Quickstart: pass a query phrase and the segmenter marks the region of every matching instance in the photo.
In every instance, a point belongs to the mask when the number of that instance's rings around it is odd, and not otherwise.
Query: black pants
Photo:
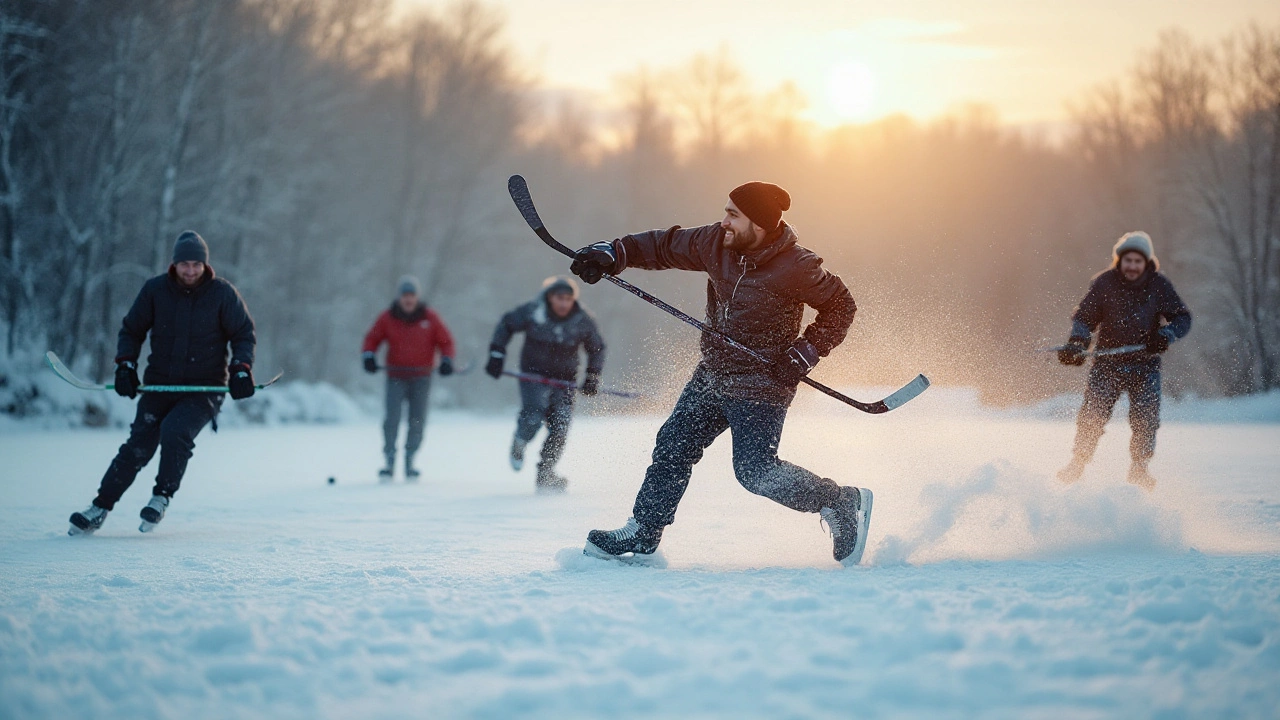
[[[223,398],[222,394],[206,393],[143,393],[138,400],[136,417],[130,429],[130,436],[120,449],[103,477],[94,505],[110,510],[134,481],[139,472],[160,448],[160,461],[153,494],[171,497],[177,492],[195,444],[194,439],[219,411]]]
[[[412,458],[421,446],[425,430],[426,417],[430,386],[430,375],[413,378],[396,378],[388,377],[386,389],[386,413],[384,423],[384,453],[390,466],[394,460],[403,404],[408,403],[408,427],[405,444],[405,458]]]
[[[1123,392],[1129,393],[1129,420],[1132,432],[1130,453],[1133,460],[1148,460],[1154,455],[1156,433],[1160,425],[1161,379],[1159,369],[1141,365],[1094,365],[1090,370],[1083,404],[1078,416],[1074,453],[1087,460],[1091,458],[1111,416],[1114,406]]]
[[[777,451],[787,411],[786,405],[727,397],[717,391],[713,377],[701,366],[686,386],[672,414],[659,431],[650,466],[635,502],[633,515],[640,524],[649,527],[662,527],[672,523],[679,503],[687,488],[692,469],[715,439],[727,429],[732,432],[734,470],[739,482],[749,491],[801,512],[816,512],[835,503],[841,491],[836,483],[778,458]]]
[[[521,380],[520,387],[522,406],[517,418],[516,436],[528,443],[533,439],[542,425],[546,424],[548,435],[541,448],[540,469],[551,470],[562,456],[571,422],[574,403],[574,390]]]

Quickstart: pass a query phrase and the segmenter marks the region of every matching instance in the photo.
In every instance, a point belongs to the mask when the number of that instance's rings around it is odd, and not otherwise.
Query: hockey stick
[[[888,412],[906,403],[926,390],[931,382],[921,373],[910,382],[881,401],[866,403],[851,398],[806,376],[801,378],[802,382],[865,413],[878,414]],[[619,287],[670,314],[680,320],[718,339],[729,346],[754,358],[767,366],[773,363],[754,350],[742,344],[645,291],[613,275],[605,274],[604,278]],[[548,246],[571,259],[575,253],[551,235],[540,218],[531,198],[525,179],[517,174],[509,177],[508,190],[515,204],[527,223]]]
[[[1098,350],[1089,351],[1085,351],[1079,354],[1085,357],[1101,357],[1115,355],[1135,353],[1146,349],[1146,345],[1142,344],[1136,344]],[[1038,352],[1057,352],[1068,349],[1068,344],[1044,348],[1039,348]]]
[[[48,351],[45,356],[46,364],[62,379],[78,389],[94,391],[111,390],[115,388],[114,384],[99,384],[86,381],[75,375],[60,359],[53,351]],[[152,385],[139,385],[138,392],[191,392],[224,393],[229,392],[229,388],[225,386]],[[263,389],[273,384],[283,376],[282,371],[264,383],[255,385],[255,389]]]
[[[527,373],[520,373],[503,370],[502,375],[515,378],[521,381],[533,382],[559,388],[581,391],[581,387],[570,381],[560,380]],[[597,392],[602,394],[631,399],[642,397],[638,394],[601,388]]]

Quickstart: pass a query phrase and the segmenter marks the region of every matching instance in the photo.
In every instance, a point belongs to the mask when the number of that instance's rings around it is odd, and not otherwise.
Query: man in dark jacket
[[[800,379],[845,338],[857,308],[843,281],[823,268],[820,257],[797,244],[796,231],[780,218],[791,202],[785,190],[770,183],[750,182],[730,192],[723,220],[717,224],[646,232],[588,246],[577,252],[571,270],[590,284],[629,268],[690,270],[708,274],[706,324],[773,360],[768,366],[704,333],[701,342],[702,360],[658,435],[650,464],[627,524],[615,531],[591,530],[585,551],[594,555],[640,559],[654,552],[687,487],[693,465],[701,459],[704,449],[726,430],[732,431],[735,474],[744,488],[798,511],[821,513],[834,535],[833,557],[845,564],[857,564],[864,550],[872,497],[870,490],[842,486],[776,457],[784,420]],[[818,310],[815,320],[800,333],[805,305]]]
[[[588,397],[597,393],[604,360],[605,344],[592,315],[578,302],[578,287],[570,278],[552,277],[546,280],[537,298],[510,311],[501,318],[492,337],[486,372],[496,379],[502,375],[507,345],[514,333],[523,332],[525,336],[520,358],[520,372],[546,379],[576,383],[580,348],[587,352],[587,370],[581,390]],[[517,472],[522,468],[525,448],[544,423],[549,433],[543,444],[536,477],[536,488],[542,492],[560,492],[566,488],[567,480],[553,470],[563,453],[574,404],[574,389],[521,379],[520,390],[522,403],[510,452],[510,463]]]
[[[383,425],[385,466],[379,472],[381,482],[392,482],[402,408],[408,403],[408,426],[405,443],[405,476],[407,481],[416,481],[421,474],[414,464],[414,457],[421,445],[424,436],[431,375],[436,366],[437,352],[440,356],[439,372],[442,377],[453,374],[454,341],[449,330],[437,313],[420,300],[420,284],[415,277],[407,275],[400,279],[398,298],[379,315],[365,337],[362,347],[364,369],[371,374],[378,370],[376,354],[382,343],[388,346],[385,365],[387,374],[385,416]]]
[[[1144,232],[1130,232],[1121,237],[1114,247],[1112,267],[1095,276],[1086,295],[1072,315],[1072,328],[1067,346],[1059,352],[1059,361],[1065,365],[1082,365],[1093,334],[1097,332],[1096,350],[1142,345],[1143,349],[1136,352],[1097,356],[1090,371],[1084,399],[1077,421],[1077,430],[1072,461],[1058,473],[1064,483],[1076,482],[1092,457],[1119,396],[1127,391],[1130,403],[1129,418],[1131,429],[1129,482],[1151,491],[1156,483],[1147,470],[1154,452],[1161,399],[1161,356],[1173,342],[1188,334],[1192,315],[1166,276],[1160,273],[1151,238]]]
[[[253,396],[255,388],[252,372],[256,343],[254,323],[239,292],[231,283],[214,275],[205,241],[195,232],[185,231],[177,237],[169,271],[146,282],[125,317],[119,335],[114,390],[123,397],[136,398],[141,390],[136,366],[144,342],[150,332],[150,352],[144,377],[146,385],[226,386],[235,401]],[[149,532],[160,522],[183,477],[194,446],[194,438],[218,414],[223,398],[221,393],[147,392],[143,388],[130,434],[103,477],[98,494],[88,509],[71,515],[70,535],[89,534],[100,528],[107,515],[159,448],[160,461],[152,498],[141,511],[141,532]]]

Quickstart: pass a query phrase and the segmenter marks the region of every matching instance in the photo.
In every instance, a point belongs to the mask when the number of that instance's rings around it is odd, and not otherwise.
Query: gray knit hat
[[[411,275],[404,275],[400,280],[398,285],[399,295],[410,293],[416,295],[420,295],[420,284],[417,278]]]
[[[182,232],[177,238],[174,246],[172,263],[176,264],[185,261],[195,261],[208,264],[209,260],[209,250],[207,244],[200,235],[193,231],[188,230]]]
[[[575,300],[579,298],[579,290],[577,285],[572,279],[565,276],[553,276],[545,279],[543,283],[543,293],[544,297],[548,296],[553,293],[564,292],[570,293]]]
[[[1113,259],[1117,261],[1126,253],[1134,251],[1139,252],[1149,262],[1155,259],[1153,241],[1147,233],[1140,231],[1132,231],[1121,236],[1113,248]]]

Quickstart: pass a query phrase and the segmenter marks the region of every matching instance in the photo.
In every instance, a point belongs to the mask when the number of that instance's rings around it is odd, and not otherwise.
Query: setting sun
[[[828,73],[827,84],[827,101],[833,113],[842,120],[862,120],[867,118],[874,104],[875,96],[875,77],[870,68],[859,62],[846,62],[836,66]]]

